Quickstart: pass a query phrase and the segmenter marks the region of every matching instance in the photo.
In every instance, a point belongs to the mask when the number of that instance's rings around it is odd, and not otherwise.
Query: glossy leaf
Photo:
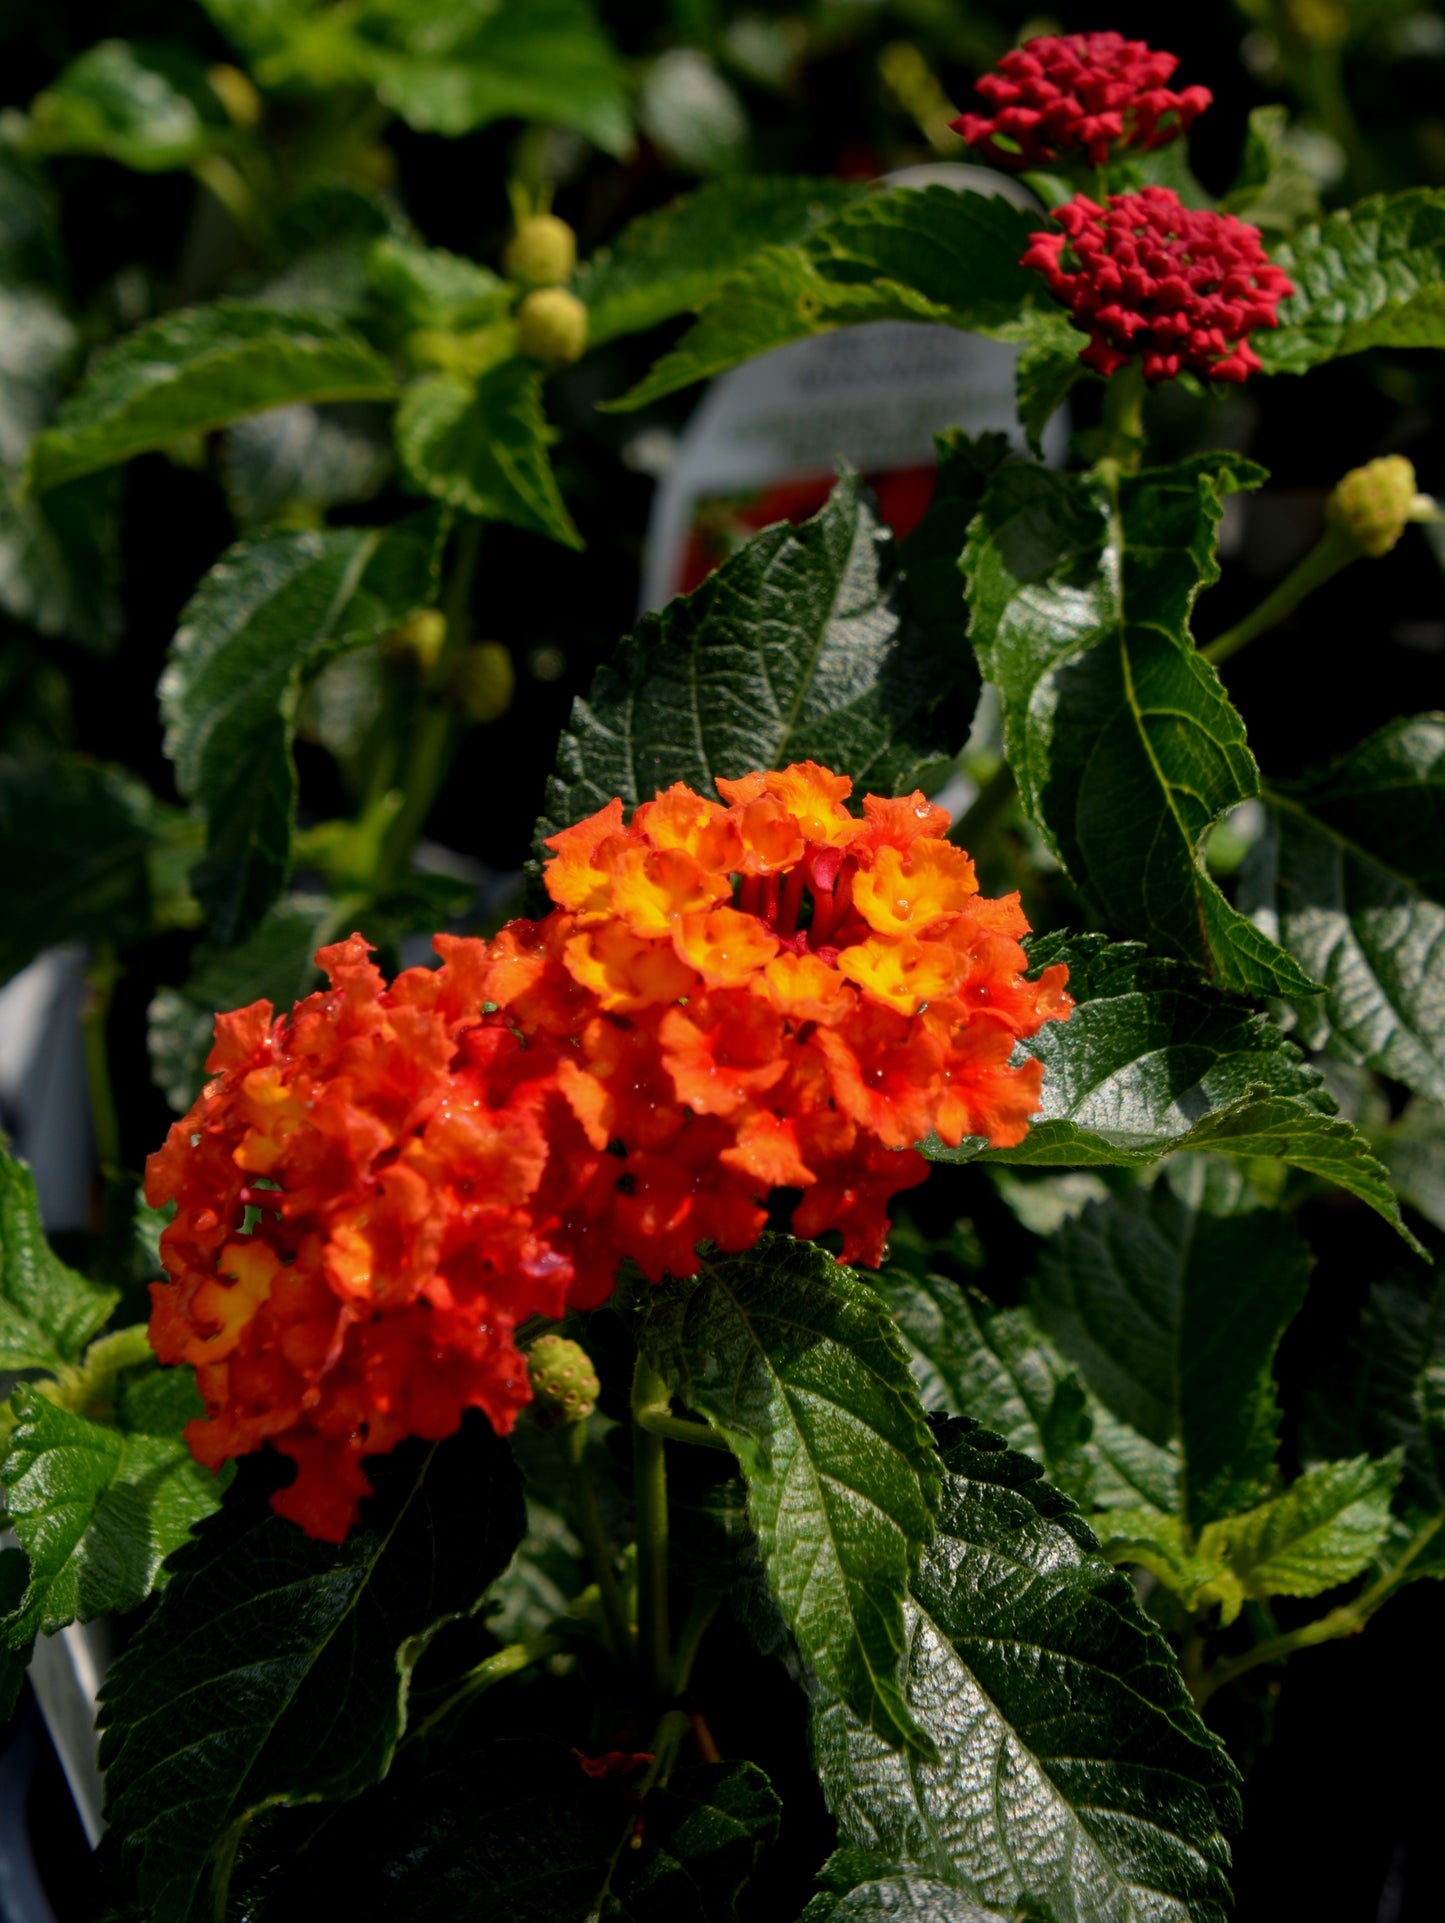
[[[815,1246],[769,1235],[749,1255],[707,1258],[695,1283],[665,1284],[647,1302],[638,1341],[674,1393],[723,1432],[740,1460],[767,1576],[804,1659],[826,1689],[851,1705],[884,1746],[930,1751],[902,1700],[898,1674],[907,1583],[931,1534],[938,1465],[901,1344],[875,1292]]]
[[[1142,1166],[1180,1148],[1200,1148],[1238,1157],[1270,1156],[1345,1189],[1370,1205],[1414,1244],[1403,1225],[1386,1173],[1360,1130],[1340,1117],[1320,1075],[1268,1019],[1202,981],[1183,963],[1147,956],[1138,944],[1112,944],[1097,935],[1035,939],[1029,952],[1034,969],[1065,961],[1076,1006],[1067,1023],[1048,1023],[1024,1047],[1046,1065],[1039,1114],[1023,1144],[986,1152],[990,1162],[1051,1166]],[[982,1139],[966,1139],[957,1151],[932,1141],[920,1145],[932,1160],[968,1161],[985,1149]]]
[[[949,669],[909,624],[891,539],[855,476],[845,474],[820,513],[799,528],[783,525],[764,531],[721,565],[695,592],[644,618],[572,711],[571,727],[561,740],[539,835],[550,835],[619,797],[630,807],[677,780],[710,794],[714,780],[811,758],[850,773],[856,792],[897,793],[922,784],[946,756],[948,740],[933,713],[948,688]]]
[[[526,359],[511,357],[488,369],[473,384],[449,373],[422,378],[407,391],[397,417],[397,445],[404,464],[416,482],[429,493],[475,516],[504,521],[577,548],[582,544],[553,474],[547,450],[555,436],[542,410],[542,369]]]
[[[375,241],[367,257],[367,276],[379,300],[390,312],[412,327],[455,329],[480,326],[509,311],[513,291],[501,277],[473,261],[440,248],[427,247],[393,234]]]
[[[1011,1914],[1040,1914],[1058,1923],[1143,1923],[1166,1915],[1196,1923],[1222,1923],[1228,1908],[1226,1832],[1239,1822],[1235,1772],[1222,1747],[1194,1713],[1168,1646],[1137,1604],[1129,1579],[1103,1559],[1087,1526],[1030,1462],[972,1424],[957,1424],[942,1439],[945,1482],[937,1535],[912,1585],[905,1675],[909,1703],[938,1745],[938,1763],[892,1754],[838,1702],[821,1698],[814,1720],[814,1756],[843,1838],[876,1857],[958,1888],[975,1903]]]
[[[1289,1216],[1253,1205],[1239,1173],[1228,1165],[1193,1157],[1169,1164],[1152,1187],[1129,1190],[1090,1206],[1045,1246],[1026,1300],[1036,1320],[1115,1417],[1158,1446],[1178,1450],[1178,1513],[1192,1530],[1250,1506],[1271,1492],[1280,1422],[1271,1366],[1281,1335],[1302,1306],[1310,1268],[1309,1252]]]
[[[28,1166],[0,1148],[0,1370],[44,1369],[54,1372],[75,1360],[108,1319],[119,1298],[116,1291],[90,1282],[59,1260],[50,1247],[40,1221],[34,1182]]]
[[[160,1584],[163,1560],[186,1540],[193,1526],[218,1508],[223,1483],[193,1460],[184,1442],[175,1435],[129,1432],[58,1405],[34,1389],[16,1389],[9,1405],[17,1420],[0,1467],[9,1525],[31,1561],[27,1589],[19,1606],[0,1624],[0,1633],[10,1649],[25,1650],[37,1634],[135,1608]]]
[[[1424,715],[1391,722],[1323,774],[1292,783],[1272,783],[1265,795],[1269,824],[1247,859],[1241,885],[1241,902],[1327,991],[1298,1008],[1301,1041],[1354,1062],[1368,1064],[1438,1103],[1445,1098],[1445,715]]]
[[[1207,1552],[1202,1539],[1197,1543],[1179,1515],[1148,1508],[1133,1509],[1117,1507],[1092,1516],[1092,1524],[1110,1561],[1147,1570],[1179,1598],[1190,1615],[1199,1615],[1218,1605],[1222,1626],[1235,1620],[1244,1601],[1244,1591],[1215,1538],[1217,1525],[1204,1532],[1214,1547]]]
[[[1084,1390],[1075,1374],[1024,1313],[998,1307],[979,1291],[962,1287],[939,1275],[913,1275],[894,1269],[878,1277],[879,1289],[902,1336],[926,1411],[971,1418],[1004,1437],[1009,1445],[1039,1462],[1056,1485],[1085,1500],[1094,1476],[1086,1448],[1091,1431]]]
[[[648,329],[676,315],[701,308],[752,255],[769,246],[794,243],[861,193],[857,187],[837,181],[792,176],[764,176],[716,182],[630,223],[609,246],[599,250],[580,269],[574,289],[589,309],[589,346]]]
[[[953,1885],[932,1876],[891,1868],[861,1851],[846,1849],[837,1852],[819,1875],[826,1886],[808,1905],[798,1923],[885,1923],[885,1919],[907,1919],[909,1923],[1007,1923],[1001,1912],[982,1908]]]
[[[236,544],[207,575],[183,615],[160,687],[167,748],[181,791],[208,815],[208,852],[191,879],[217,941],[231,941],[271,905],[289,870],[295,776],[290,754],[290,734],[301,679],[342,651],[373,641],[434,599],[442,526],[433,512],[382,528],[275,533]]]
[[[1202,1532],[1200,1554],[1223,1556],[1248,1597],[1314,1596],[1351,1580],[1369,1567],[1390,1533],[1392,1494],[1400,1475],[1401,1459],[1397,1453],[1380,1459],[1360,1458],[1316,1465],[1306,1470],[1284,1493],[1255,1509],[1217,1521]]]
[[[144,785],[124,770],[71,755],[0,756],[0,898],[25,912],[8,914],[0,928],[0,980],[7,979],[46,946],[75,939],[98,939],[122,945],[147,931],[152,901],[146,860],[164,812]]]
[[[268,1804],[351,1797],[386,1772],[404,1724],[410,1673],[432,1633],[445,1621],[472,1613],[514,1550],[525,1522],[519,1480],[506,1448],[476,1416],[446,1444],[406,1446],[368,1469],[377,1492],[364,1506],[362,1522],[339,1547],[316,1542],[254,1500],[231,1500],[174,1559],[164,1598],[106,1677],[101,1710],[109,1818],[137,1866],[139,1894],[154,1923],[179,1923],[211,1916],[224,1894],[231,1857],[249,1819]],[[465,1513],[467,1528],[448,1527],[448,1518]]]
[[[983,673],[1001,692],[1008,757],[1024,807],[1052,850],[1106,923],[1160,951],[1192,961],[1224,986],[1256,994],[1309,992],[1310,978],[1227,902],[1201,860],[1204,838],[1220,815],[1257,792],[1259,777],[1240,722],[1213,670],[1196,651],[1187,626],[1197,593],[1218,577],[1213,548],[1224,495],[1261,479],[1260,471],[1230,456],[1212,455],[1126,477],[1062,474],[1034,465],[1005,465],[993,478],[964,553],[973,635]]]
[[[1334,212],[1270,252],[1290,277],[1297,292],[1278,307],[1279,329],[1259,332],[1253,341],[1266,372],[1302,373],[1321,362],[1373,348],[1424,348],[1445,346],[1445,190],[1416,188],[1392,195],[1378,195]]]
[[[147,1036],[153,1081],[177,1112],[185,1113],[200,1092],[216,1013],[268,998],[278,1010],[286,1009],[320,983],[313,959],[317,947],[352,931],[337,920],[334,904],[320,898],[295,896],[276,903],[248,938],[229,948],[202,946],[193,958],[190,975],[182,986],[161,988],[149,1006]]]
[[[31,108],[32,137],[38,149],[47,153],[99,155],[144,173],[188,167],[234,138],[234,129],[201,61],[178,47],[110,39],[88,47],[36,98]]]
[[[38,493],[192,434],[206,433],[242,417],[287,403],[389,399],[394,391],[389,370],[372,349],[348,329],[326,316],[281,312],[239,303],[224,303],[170,314],[135,331],[96,359],[82,383],[30,449],[28,483]]]
[[[712,294],[693,329],[622,400],[611,405],[623,409],[639,407],[785,343],[842,326],[883,319],[941,322],[998,339],[1026,339],[1035,314],[1052,306],[1039,276],[1019,264],[1035,219],[1006,200],[937,186],[873,193],[810,231],[801,242],[764,249]]]
[[[1290,235],[1306,220],[1318,220],[1321,211],[1319,185],[1289,142],[1288,110],[1280,105],[1266,105],[1251,109],[1241,170],[1232,191],[1220,202],[1221,208],[1263,231],[1272,246],[1279,235]]]

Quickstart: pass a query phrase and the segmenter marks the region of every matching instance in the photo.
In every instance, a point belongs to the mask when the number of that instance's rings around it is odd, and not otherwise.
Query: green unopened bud
[[[1415,470],[1408,458],[1394,454],[1374,460],[1347,473],[1328,497],[1325,510],[1330,523],[1345,532],[1365,555],[1378,558],[1393,549],[1409,521],[1433,518],[1434,502],[1418,493]]]
[[[509,278],[531,288],[552,287],[570,280],[576,265],[576,236],[568,224],[553,214],[535,214],[521,220],[503,255],[503,270]]]
[[[515,670],[509,650],[497,642],[483,642],[466,648],[448,663],[441,690],[445,699],[471,722],[488,722],[499,718],[511,705],[515,687]]]
[[[401,673],[423,680],[431,673],[439,657],[446,635],[446,618],[438,609],[426,609],[415,613],[386,636],[382,645],[383,658]]]
[[[517,344],[521,353],[548,366],[559,366],[575,362],[585,350],[588,328],[588,311],[577,297],[561,287],[547,287],[532,292],[522,302],[517,312]]]
[[[207,78],[233,124],[245,130],[253,129],[260,123],[264,111],[261,96],[248,76],[234,65],[220,64],[208,69]]]
[[[530,1383],[535,1400],[537,1418],[546,1426],[582,1422],[594,1412],[600,1392],[599,1378],[588,1355],[578,1343],[555,1334],[543,1334],[532,1343],[526,1355]]]

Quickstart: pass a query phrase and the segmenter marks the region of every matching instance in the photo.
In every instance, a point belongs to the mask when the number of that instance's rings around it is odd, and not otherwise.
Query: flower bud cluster
[[[1045,167],[1074,154],[1083,154],[1092,166],[1104,166],[1117,148],[1153,149],[1176,139],[1213,100],[1208,89],[1195,85],[1176,92],[1165,86],[1179,64],[1177,57],[1109,31],[1037,38],[1006,54],[995,71],[978,80],[977,91],[994,111],[989,115],[965,113],[951,124],[965,139],[999,165],[1017,169]]]
[[[1041,1065],[1010,1063],[1016,1041],[1070,1011],[1061,967],[1026,981],[1019,899],[980,896],[969,857],[944,839],[949,817],[922,798],[865,797],[861,818],[845,808],[850,781],[807,763],[719,784],[720,803],[676,785],[624,821],[620,801],[552,839],[546,881],[555,911],[506,926],[492,942],[437,936],[440,969],[410,968],[388,987],[358,935],[319,953],[331,985],[278,1019],[265,1001],[218,1018],[209,1085],[147,1167],[148,1200],[177,1207],[161,1245],[170,1280],[154,1285],[151,1340],[162,1361],[194,1363],[207,1414],[187,1431],[195,1455],[212,1466],[271,1441],[299,1466],[274,1506],[318,1536],[339,1540],[368,1487],[361,1462],[409,1435],[442,1438],[475,1406],[506,1432],[532,1393],[512,1333],[527,1318],[601,1303],[627,1257],[652,1280],[695,1273],[700,1241],[740,1252],[761,1235],[773,1190],[799,1191],[792,1226],[802,1236],[840,1231],[846,1260],[881,1260],[890,1196],[924,1179],[919,1140],[1019,1142],[1038,1103]]]
[[[1229,214],[1185,208],[1171,189],[1150,186],[1140,191],[1109,196],[1102,206],[1081,194],[1051,216],[1062,231],[1033,233],[1023,264],[1041,271],[1054,295],[1070,308],[1074,322],[1091,337],[1079,359],[1108,377],[1137,355],[1150,384],[1172,378],[1186,370],[1215,381],[1241,382],[1261,365],[1246,337],[1254,328],[1277,326],[1276,306],[1295,290],[1283,271],[1270,263],[1258,231]]]

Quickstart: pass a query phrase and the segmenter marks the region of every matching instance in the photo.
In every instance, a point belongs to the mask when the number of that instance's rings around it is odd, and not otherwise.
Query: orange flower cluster
[[[490,943],[438,936],[441,968],[407,970],[388,989],[358,935],[318,955],[333,984],[278,1021],[267,1002],[218,1018],[212,1082],[148,1167],[148,1200],[178,1204],[161,1246],[171,1281],[153,1286],[152,1342],[163,1361],[194,1363],[208,1415],[187,1434],[197,1458],[213,1465],[272,1440],[299,1468],[274,1505],[316,1535],[339,1541],[367,1487],[360,1461],[409,1435],[446,1436],[473,1405],[505,1433],[529,1394],[511,1333],[522,1319],[601,1303],[626,1256],[652,1278],[695,1273],[699,1241],[741,1251],[762,1233],[770,1190],[800,1189],[792,1225],[800,1236],[841,1230],[845,1258],[875,1264],[883,1254],[889,1196],[924,1179],[919,1139],[1020,1141],[1039,1097],[1040,1064],[1009,1065],[1015,1041],[1069,1011],[1062,967],[1026,982],[1019,900],[982,898],[968,857],[944,839],[949,817],[922,798],[864,798],[862,819],[848,812],[849,780],[810,764],[718,783],[721,804],[677,785],[624,820],[620,801],[554,838],[545,879],[556,909],[539,922],[513,921]]]

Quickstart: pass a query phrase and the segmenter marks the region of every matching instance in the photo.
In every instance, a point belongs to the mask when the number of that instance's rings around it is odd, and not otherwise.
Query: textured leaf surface
[[[810,758],[851,774],[856,792],[897,793],[921,784],[947,754],[947,739],[932,713],[948,689],[949,669],[909,624],[892,541],[855,477],[846,475],[818,515],[798,528],[782,525],[759,534],[691,594],[644,618],[573,710],[570,730],[562,736],[539,835],[553,834],[619,797],[630,807],[677,780],[710,794],[715,776],[729,778]]]
[[[1169,1648],[1139,1607],[1127,1578],[1105,1561],[1086,1525],[1028,1461],[973,1425],[959,1425],[944,1440],[945,1483],[937,1535],[913,1583],[906,1674],[909,1702],[938,1745],[937,1764],[892,1754],[840,1704],[823,1702],[814,1719],[815,1760],[844,1838],[877,1856],[959,1888],[975,1902],[1014,1914],[1042,1913],[1058,1923],[1222,1923],[1228,1908],[1226,1831],[1239,1821],[1234,1767],[1192,1709]]]
[[[140,171],[151,172],[188,167],[207,153],[229,143],[235,132],[201,62],[178,47],[111,39],[92,46],[70,63],[31,105],[32,138],[40,152],[98,154]]]
[[[106,474],[89,477],[36,498],[12,498],[0,505],[0,605],[14,619],[48,637],[63,637],[103,653],[110,651],[118,637],[122,616],[117,593],[120,570],[120,539],[116,477]]]
[[[1418,1211],[1437,1228],[1445,1231],[1445,1108],[1416,1097],[1390,1127],[1379,1149],[1389,1169],[1391,1182],[1400,1198]]]
[[[1384,1169],[1359,1130],[1339,1117],[1320,1074],[1267,1018],[1210,986],[1180,962],[1147,956],[1138,944],[1113,944],[1097,936],[1051,936],[1030,944],[1033,968],[1066,962],[1076,1007],[1068,1022],[1047,1024],[1024,1048],[1046,1064],[1039,1114],[1023,1143],[1012,1149],[987,1150],[989,1161],[1026,1165],[1139,1167],[1183,1147],[1242,1157],[1271,1156],[1353,1193],[1392,1223],[1412,1246]],[[968,1161],[986,1147],[981,1138],[967,1138],[957,1151],[932,1141],[919,1145],[932,1160]]]
[[[1375,1460],[1366,1457],[1316,1465],[1305,1471],[1281,1496],[1247,1512],[1215,1523],[1200,1535],[1200,1553],[1223,1555],[1247,1596],[1313,1596],[1353,1579],[1370,1565],[1390,1532],[1392,1494],[1400,1475],[1401,1459],[1398,1454]]]
[[[275,897],[289,869],[295,775],[289,744],[301,678],[338,653],[378,638],[434,598],[441,529],[436,513],[430,512],[384,528],[280,532],[238,543],[211,569],[183,614],[160,689],[167,747],[181,791],[208,815],[208,852],[193,874],[193,887],[208,913],[212,935],[224,943],[263,913]]]
[[[98,939],[123,944],[146,932],[152,908],[146,858],[162,811],[149,791],[128,772],[74,755],[0,757],[0,898],[10,906],[0,930],[0,980],[7,979],[47,945],[77,939]]]
[[[649,1358],[678,1396],[721,1429],[739,1458],[768,1577],[804,1659],[826,1689],[851,1705],[884,1746],[928,1749],[902,1699],[898,1673],[903,1643],[903,1607],[910,1574],[931,1534],[938,1473],[936,1457],[901,1344],[875,1291],[815,1246],[769,1235],[748,1255],[705,1260],[697,1284],[669,1284],[652,1294],[639,1338]]]
[[[156,1587],[164,1559],[184,1542],[193,1526],[217,1508],[223,1483],[193,1460],[184,1442],[172,1434],[129,1432],[58,1406],[34,1389],[17,1389],[10,1405],[18,1420],[0,1468],[9,1523],[31,1563],[24,1599],[0,1629],[9,1647],[23,1650],[38,1633],[50,1633],[70,1622],[133,1609]]]
[[[1301,373],[1323,361],[1377,347],[1422,348],[1445,346],[1445,190],[1420,188],[1365,200],[1299,232],[1289,243],[1271,249],[1273,259],[1286,270],[1298,291],[1278,308],[1279,329],[1261,332],[1253,341],[1266,372]]]
[[[214,1853],[225,1857],[249,1817],[267,1804],[351,1796],[386,1772],[404,1723],[409,1674],[430,1634],[444,1621],[471,1612],[512,1554],[525,1523],[520,1483],[507,1450],[480,1418],[471,1418],[459,1436],[428,1449],[412,1444],[369,1468],[377,1492],[364,1507],[362,1523],[340,1547],[317,1543],[255,1501],[233,1500],[176,1556],[161,1604],[110,1671],[101,1702],[109,1817],[138,1863],[139,1894],[155,1923],[177,1923],[211,1914],[212,1897],[203,1888]]]
[[[1019,265],[1036,218],[997,198],[936,187],[875,192],[815,228],[800,243],[764,249],[719,288],[682,342],[615,406],[635,408],[783,344],[842,326],[882,319],[936,321],[1004,340],[1026,338],[1035,314],[1052,306],[1039,275]]]
[[[582,544],[552,472],[547,450],[554,437],[542,409],[542,371],[535,363],[513,357],[485,371],[473,385],[451,375],[428,376],[409,388],[397,416],[397,441],[401,458],[414,479],[429,493],[473,515],[504,521],[579,548]]]
[[[589,310],[589,346],[623,335],[642,331],[676,315],[700,308],[749,257],[766,247],[797,242],[819,223],[859,196],[860,188],[840,181],[782,176],[743,178],[709,185],[629,224],[609,247],[599,250],[581,268],[574,288]]]
[[[1327,991],[1299,1006],[1300,1032],[1304,1043],[1373,1067],[1437,1102],[1445,1101],[1445,715],[1426,715],[1391,722],[1325,773],[1300,782],[1272,784],[1266,795],[1268,829],[1251,851],[1242,880],[1242,903]]]
[[[926,1411],[968,1417],[1003,1436],[1009,1445],[1039,1462],[1056,1485],[1083,1499],[1092,1483],[1092,1468],[1085,1449],[1091,1430],[1082,1383],[1024,1313],[995,1306],[985,1295],[937,1275],[914,1275],[891,1269],[879,1277],[879,1289],[901,1333]]]
[[[279,312],[237,303],[224,303],[175,313],[144,326],[96,359],[85,379],[30,450],[28,472],[31,488],[39,493],[92,471],[120,463],[186,435],[209,432],[243,416],[288,403],[388,399],[394,390],[389,369],[371,348],[348,328],[322,315]]]
[[[1251,1205],[1241,1178],[1232,1167],[1193,1157],[1170,1164],[1155,1183],[1091,1205],[1045,1246],[1027,1303],[1040,1325],[1115,1417],[1158,1446],[1178,1449],[1178,1512],[1192,1530],[1260,1501],[1273,1481],[1279,1415],[1271,1368],[1280,1337],[1303,1303],[1310,1267],[1309,1251],[1289,1216]]]
[[[28,1167],[0,1148],[0,1368],[9,1371],[37,1368],[54,1371],[75,1360],[108,1319],[119,1298],[116,1291],[96,1285],[63,1264],[51,1249],[41,1226],[33,1178]]]
[[[819,1875],[826,1886],[805,1909],[799,1923],[883,1923],[883,1919],[904,1918],[913,1923],[1006,1923],[1001,1913],[975,1905],[958,1887],[927,1875],[892,1869],[861,1851],[846,1849],[837,1852]]]
[[[1224,494],[1257,483],[1261,472],[1229,456],[1212,455],[1114,480],[1020,464],[1000,468],[989,488],[964,552],[974,639],[983,673],[1001,692],[1008,757],[1023,805],[1075,882],[1108,924],[1162,952],[1194,961],[1223,986],[1260,994],[1309,992],[1310,978],[1223,897],[1201,861],[1202,840],[1222,813],[1258,792],[1258,776],[1242,722],[1190,637],[1188,623],[1196,595],[1218,577],[1213,548]]]

